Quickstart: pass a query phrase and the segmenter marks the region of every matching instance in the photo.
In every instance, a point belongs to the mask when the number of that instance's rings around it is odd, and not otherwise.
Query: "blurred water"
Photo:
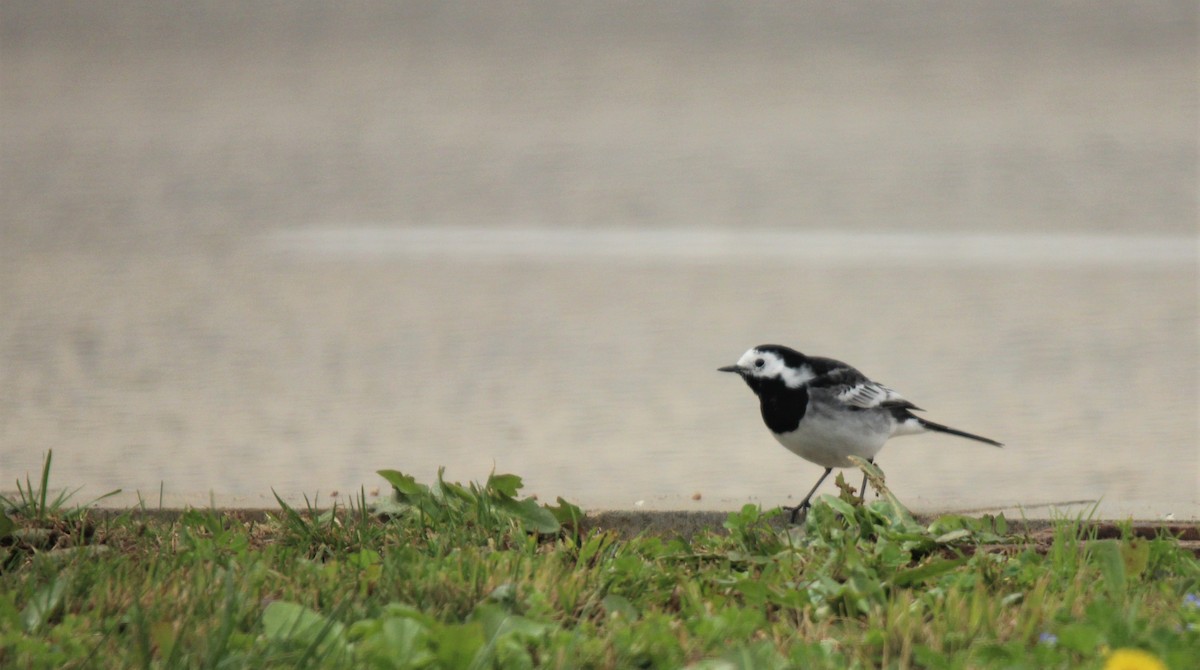
[[[396,467],[428,480],[444,464],[451,479],[483,478],[491,468],[525,475],[531,491],[600,507],[731,508],[749,499],[772,505],[803,493],[819,472],[773,443],[744,385],[714,372],[756,343],[775,342],[846,360],[927,408],[929,418],[1005,441],[1002,451],[934,435],[896,439],[879,456],[893,489],[916,509],[963,509],[1099,499],[1107,515],[1200,517],[1200,353],[1198,347],[1196,10],[1193,4],[871,6],[692,4],[604,7],[391,3],[249,7],[223,2],[154,5],[6,2],[0,12],[0,489],[55,450],[55,479],[93,494],[117,487],[194,503],[271,504],[271,492],[328,496],[381,485],[373,470]]]

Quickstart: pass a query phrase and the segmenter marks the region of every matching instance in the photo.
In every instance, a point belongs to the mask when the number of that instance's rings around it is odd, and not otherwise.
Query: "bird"
[[[851,455],[872,462],[889,438],[932,431],[957,436],[997,447],[1004,446],[998,441],[927,420],[914,414],[921,409],[892,389],[871,379],[850,365],[831,358],[806,355],[789,347],[773,344],[764,344],[748,349],[734,365],[717,368],[721,372],[735,373],[742,378],[759,399],[762,419],[777,441],[794,454],[825,468],[824,472],[799,505],[787,509],[791,511],[790,522],[794,524],[801,513],[806,516],[813,495],[834,468],[852,467]],[[866,477],[859,492],[865,500]]]

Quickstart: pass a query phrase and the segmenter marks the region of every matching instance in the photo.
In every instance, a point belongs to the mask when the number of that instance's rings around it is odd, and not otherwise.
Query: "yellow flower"
[[[1139,649],[1123,648],[1116,650],[1108,657],[1103,670],[1167,670],[1166,665],[1154,655]]]

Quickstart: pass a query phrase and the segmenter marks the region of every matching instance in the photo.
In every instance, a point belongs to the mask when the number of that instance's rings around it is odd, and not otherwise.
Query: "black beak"
[[[727,366],[719,368],[718,367],[718,371],[724,372],[739,373],[739,375],[742,371],[742,369],[736,365],[730,365],[732,366]]]

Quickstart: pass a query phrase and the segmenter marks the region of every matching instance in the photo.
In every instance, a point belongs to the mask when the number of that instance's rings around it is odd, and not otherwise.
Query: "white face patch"
[[[751,348],[738,361],[737,366],[745,371],[748,376],[767,379],[780,378],[788,388],[798,388],[817,376],[807,364],[797,369],[789,368],[776,353]]]

